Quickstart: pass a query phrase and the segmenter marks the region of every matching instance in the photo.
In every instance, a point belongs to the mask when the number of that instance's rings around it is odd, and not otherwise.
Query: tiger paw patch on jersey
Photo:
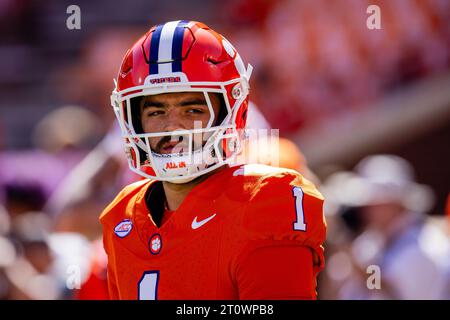
[[[157,254],[161,251],[162,245],[162,240],[160,234],[155,234],[150,238],[149,243],[149,250],[153,255]]]

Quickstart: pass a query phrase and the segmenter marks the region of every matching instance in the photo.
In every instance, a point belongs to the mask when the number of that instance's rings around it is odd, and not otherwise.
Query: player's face
[[[168,132],[179,130],[187,130],[201,127],[205,128],[211,116],[204,94],[200,92],[185,92],[183,93],[170,93],[148,96],[144,97],[140,103],[141,121],[142,127],[145,133]],[[153,151],[157,153],[164,154],[187,151],[187,141],[186,136],[174,137],[169,136],[151,138],[148,140]],[[209,96],[214,113],[214,118],[213,123],[215,123],[220,109],[220,102],[218,96],[209,94]]]

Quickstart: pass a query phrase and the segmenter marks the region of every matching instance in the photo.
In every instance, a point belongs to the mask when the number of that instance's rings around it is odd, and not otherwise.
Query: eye
[[[186,112],[193,114],[202,114],[205,112],[202,109],[194,108],[190,109]]]
[[[164,114],[164,112],[159,110],[157,111],[150,111],[146,113],[147,118],[148,117],[152,117]]]

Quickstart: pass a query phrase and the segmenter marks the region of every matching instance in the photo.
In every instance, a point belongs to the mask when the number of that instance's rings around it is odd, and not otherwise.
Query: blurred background
[[[319,277],[319,299],[450,299],[450,0],[314,0],[295,0],[165,1],[131,0],[124,2],[73,0],[0,0],[0,299],[106,299],[105,263],[98,217],[102,210],[126,184],[139,179],[128,171],[110,102],[113,81],[126,50],[152,25],[171,20],[186,19],[202,21],[228,38],[246,62],[253,65],[249,128],[280,128],[280,166],[294,168],[316,183],[326,198],[326,212],[329,230],[326,245],[326,267]],[[81,30],[68,30],[66,8],[74,3],[81,8]],[[381,7],[381,30],[368,30],[366,8],[372,4]],[[374,266],[381,270],[381,284],[372,279]]]

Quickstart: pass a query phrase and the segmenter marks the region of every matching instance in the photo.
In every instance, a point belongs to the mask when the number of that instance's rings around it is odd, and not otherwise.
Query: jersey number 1
[[[296,216],[296,220],[293,225],[294,229],[295,230],[302,231],[306,231],[306,225],[304,217],[303,202],[303,197],[304,193],[300,187],[294,187],[293,190],[293,195],[295,199]]]
[[[159,271],[145,271],[142,276],[138,284],[138,299],[141,300],[157,300],[157,291],[159,276]]]

